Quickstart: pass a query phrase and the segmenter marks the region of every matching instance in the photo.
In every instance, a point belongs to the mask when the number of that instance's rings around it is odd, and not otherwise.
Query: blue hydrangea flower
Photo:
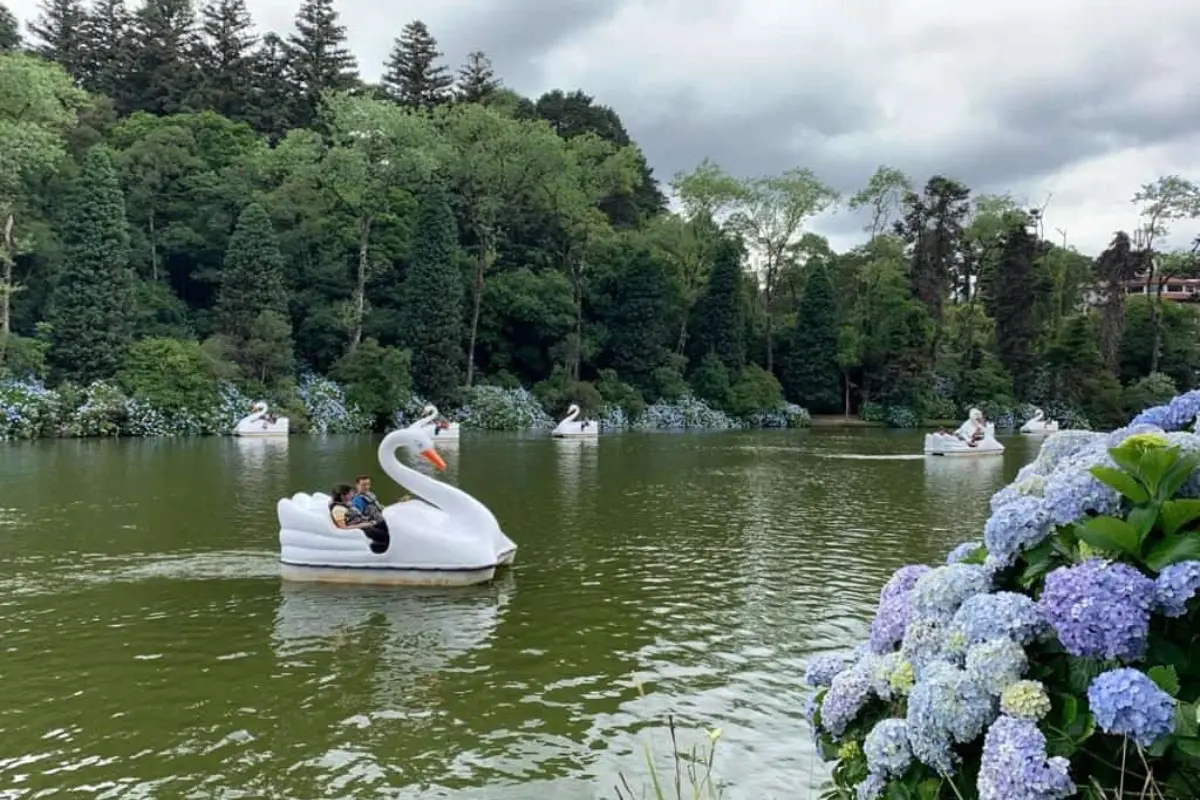
[[[908,736],[908,725],[903,719],[890,718],[877,723],[864,740],[863,747],[870,773],[888,777],[901,777],[913,761]]]
[[[880,604],[875,617],[872,621],[869,640],[869,649],[871,653],[882,654],[893,651],[902,639],[913,614],[914,590],[893,595]]]
[[[1044,508],[1052,522],[1062,525],[1074,523],[1088,516],[1089,512],[1097,514],[1111,514],[1120,508],[1120,496],[1115,490],[1099,481],[1085,467],[1077,469],[1062,469],[1055,472],[1047,481],[1043,498]],[[1096,466],[1104,462],[1096,459]]]
[[[966,672],[973,680],[991,694],[998,697],[1010,686],[1018,682],[1028,668],[1028,659],[1022,647],[1012,640],[1006,638],[987,641],[971,646],[966,655]]]
[[[1018,473],[1017,481],[1021,481],[1033,474],[1049,476],[1061,466],[1071,463],[1083,453],[1091,453],[1106,448],[1106,434],[1088,431],[1068,430],[1052,434],[1044,440],[1037,458]]]
[[[870,674],[871,691],[877,696],[886,701],[890,701],[895,693],[892,684],[893,675],[903,660],[900,652],[892,652],[877,656],[870,656],[868,663]]]
[[[1030,644],[1045,635],[1048,630],[1048,624],[1038,604],[1028,596],[1012,592],[997,592],[999,593],[977,595],[966,600],[955,615],[950,626],[951,634],[962,632],[966,646],[994,639],[1007,638],[1023,646]]]
[[[880,605],[895,596],[913,589],[919,578],[932,570],[927,565],[908,565],[896,571],[882,589],[880,595]]]
[[[1146,433],[1163,434],[1166,432],[1159,426],[1154,424],[1142,423],[1135,423],[1116,430],[1108,435],[1106,443],[1108,448],[1114,448],[1118,447],[1127,439],[1133,436]]]
[[[1150,747],[1159,739],[1175,731],[1175,700],[1162,690],[1143,672],[1130,668],[1122,668],[1103,673],[1094,679],[1088,689],[1089,706],[1099,727],[1108,734],[1128,736],[1143,747]]]
[[[930,665],[910,694],[906,718],[913,755],[924,764],[944,774],[951,774],[954,769],[953,743],[965,743],[974,740],[995,717],[995,701],[984,688],[971,678],[966,672],[946,663]]]
[[[1200,561],[1191,560],[1170,565],[1163,570],[1155,581],[1155,600],[1157,608],[1167,617],[1183,617],[1187,612],[1187,605],[1200,588]]]
[[[861,661],[834,677],[821,705],[821,716],[822,726],[835,738],[840,737],[871,697],[871,678],[869,668]]]
[[[1062,800],[1075,794],[1078,789],[1069,777],[1069,762],[1063,757],[1047,758],[1045,737],[1031,720],[1002,716],[991,727],[985,737],[977,786],[980,800]]]
[[[983,546],[983,542],[974,541],[961,544],[952,550],[948,555],[946,561],[947,565],[959,563],[970,557],[978,549]]]
[[[991,587],[991,579],[987,571],[978,565],[954,564],[933,569],[918,580],[915,586],[914,610],[919,617],[947,623],[965,600],[973,596],[987,592]]]
[[[834,677],[846,667],[847,661],[843,655],[837,654],[823,654],[817,656],[810,661],[806,670],[805,681],[807,685],[815,687],[822,688],[830,686]]]
[[[1039,606],[1067,652],[1080,657],[1133,660],[1142,657],[1146,648],[1151,610],[1155,601],[1155,583],[1129,565],[1090,559],[1081,564],[1056,569],[1047,576]]]
[[[856,786],[856,800],[880,800],[884,795],[887,785],[886,778],[875,774],[869,774],[867,778]]]
[[[820,707],[816,697],[816,692],[805,696],[802,712],[811,729],[815,739],[817,734],[816,715]]]
[[[1045,487],[1045,477],[1030,470],[1035,465],[1027,465],[1019,474],[1012,484],[1002,489],[991,498],[990,507],[993,512],[1006,505],[1018,499],[1025,497],[1041,498]]]
[[[984,542],[988,549],[988,553],[1006,565],[1010,565],[1022,549],[1036,546],[1048,536],[1052,527],[1050,517],[1042,500],[1032,496],[1021,496],[993,512],[985,527]]]
[[[948,637],[946,627],[936,621],[919,618],[911,621],[905,633],[900,652],[903,659],[910,663],[917,679],[920,680],[926,668],[935,663],[951,660],[952,656],[947,652]]]
[[[1145,424],[1154,425],[1165,431],[1173,432],[1181,430],[1194,424],[1200,412],[1200,390],[1193,390],[1174,397],[1168,404],[1147,409],[1133,419],[1131,425]]]

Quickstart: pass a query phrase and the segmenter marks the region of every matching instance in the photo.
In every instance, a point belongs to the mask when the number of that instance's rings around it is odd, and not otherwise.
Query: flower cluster
[[[747,427],[746,423],[709,406],[705,401],[690,395],[685,395],[673,402],[659,401],[647,407],[640,418],[633,423],[632,427],[643,430],[678,430],[689,429],[712,430],[727,430]]]
[[[1155,602],[1155,583],[1131,566],[1121,563],[1105,563],[1097,558],[1075,566],[1059,568],[1047,575],[1039,606],[1067,652],[1080,657],[1132,660],[1140,658],[1144,653],[1149,632],[1150,614]]]
[[[1157,608],[1166,616],[1174,618],[1184,616],[1187,612],[1187,605],[1200,589],[1200,561],[1191,560],[1169,565],[1159,575],[1155,582],[1155,600]]]
[[[1063,757],[1047,758],[1045,737],[1032,720],[1002,716],[991,726],[984,741],[978,785],[980,800],[1057,800],[1075,795],[1077,788],[1069,776],[1069,762]]]
[[[1144,747],[1150,747],[1159,739],[1175,731],[1175,701],[1144,673],[1133,668],[1121,668],[1101,674],[1091,682],[1087,694],[1089,704],[1100,728],[1108,733],[1128,736]]]
[[[333,381],[311,373],[305,373],[300,378],[298,389],[299,396],[304,405],[311,428],[315,433],[356,433],[368,431],[371,427],[371,420],[356,406],[348,403],[343,388]]]
[[[38,382],[5,380],[0,382],[0,440],[17,439],[31,439],[49,435],[55,432],[62,407],[62,401],[58,393],[47,389]]]
[[[531,391],[522,388],[510,389],[488,385],[478,385],[468,390],[465,404],[460,413],[464,427],[486,430],[524,430],[553,428],[556,423],[546,412]]]
[[[1027,680],[1021,680],[1012,684],[1001,693],[1000,706],[1002,714],[1022,719],[1039,720],[1045,717],[1051,711],[1051,702],[1043,684],[1039,681]]]

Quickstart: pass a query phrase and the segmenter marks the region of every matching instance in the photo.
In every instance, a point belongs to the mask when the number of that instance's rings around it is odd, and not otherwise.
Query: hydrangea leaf
[[[1177,532],[1190,523],[1200,518],[1200,499],[1179,499],[1166,501],[1160,510],[1160,524],[1164,533],[1169,536]]]
[[[1097,516],[1077,526],[1077,536],[1089,544],[1100,549],[1133,554],[1137,552],[1139,536],[1136,529],[1126,521],[1109,516]]]
[[[1157,495],[1159,500],[1167,500],[1174,496],[1193,474],[1200,463],[1200,456],[1194,453],[1179,456],[1166,472],[1159,483]]]
[[[1165,537],[1154,546],[1144,559],[1147,566],[1156,571],[1160,571],[1169,565],[1181,562],[1200,558],[1200,532],[1184,532]]]
[[[1197,717],[1200,710],[1195,704],[1185,703],[1180,703],[1177,708],[1176,719],[1176,730],[1179,735],[1186,737],[1196,737],[1200,731],[1200,727],[1197,723]]]
[[[1094,466],[1090,471],[1097,479],[1114,489],[1130,500],[1135,503],[1144,503],[1150,499],[1150,494],[1137,479],[1127,472],[1109,467],[1103,466]]]
[[[1181,752],[1190,757],[1200,757],[1200,739],[1191,737],[1176,737],[1174,740],[1175,747]]]
[[[1160,665],[1152,668],[1147,671],[1147,675],[1165,692],[1172,697],[1177,697],[1180,688],[1179,679],[1174,667],[1169,665],[1165,666]]]
[[[1139,551],[1148,534],[1152,531],[1159,517],[1159,509],[1154,505],[1135,507],[1129,513],[1126,521],[1136,530]]]

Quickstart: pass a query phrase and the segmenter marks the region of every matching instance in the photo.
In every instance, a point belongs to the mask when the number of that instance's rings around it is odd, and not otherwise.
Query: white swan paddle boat
[[[600,433],[600,426],[598,422],[593,420],[578,421],[577,419],[581,412],[580,406],[572,403],[568,409],[568,415],[556,426],[551,435],[556,438],[579,437],[598,437]]]
[[[982,411],[972,408],[969,413],[969,418],[954,432],[937,431],[924,437],[924,455],[941,456],[967,456],[998,455],[1003,454],[1005,447],[996,440],[994,423],[984,423]]]
[[[1046,420],[1043,410],[1039,408],[1035,408],[1035,412],[1032,418],[1023,424],[1020,429],[1021,434],[1048,434],[1057,432],[1059,429],[1059,423],[1055,420]]]
[[[261,401],[254,404],[251,409],[252,413],[238,422],[234,430],[234,436],[289,436],[289,417],[272,417],[268,415],[269,408],[267,403]]]
[[[414,424],[425,428],[435,441],[457,441],[460,437],[460,424],[439,419],[439,410],[433,404],[427,404],[422,411],[422,417]]]
[[[440,470],[446,467],[427,432],[414,425],[388,434],[378,448],[378,459],[383,472],[417,498],[386,506],[382,513],[391,537],[387,549],[380,553],[371,552],[369,539],[360,531],[336,528],[329,514],[330,495],[298,493],[278,501],[281,578],[293,581],[408,586],[462,586],[491,582],[498,568],[513,563],[517,547],[501,530],[492,512],[469,494],[401,464],[394,453],[401,446],[429,461]]]

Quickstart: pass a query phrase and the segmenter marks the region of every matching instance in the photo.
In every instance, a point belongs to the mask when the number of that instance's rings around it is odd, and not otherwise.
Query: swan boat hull
[[[990,432],[973,447],[962,440],[952,435],[940,434],[926,434],[924,442],[924,454],[928,456],[973,457],[1002,455],[1006,449],[993,437]]]
[[[1048,435],[1059,431],[1059,427],[1057,422],[1052,422],[1030,427],[1028,423],[1020,429],[1020,433],[1027,435]]]
[[[259,438],[266,437],[286,437],[291,435],[287,425],[283,425],[281,429],[277,428],[264,430],[245,430],[239,429],[234,432],[234,436],[245,437]]]
[[[555,429],[552,433],[552,437],[557,438],[596,438],[600,436],[599,424],[591,423],[586,428],[580,429],[579,428]]]

